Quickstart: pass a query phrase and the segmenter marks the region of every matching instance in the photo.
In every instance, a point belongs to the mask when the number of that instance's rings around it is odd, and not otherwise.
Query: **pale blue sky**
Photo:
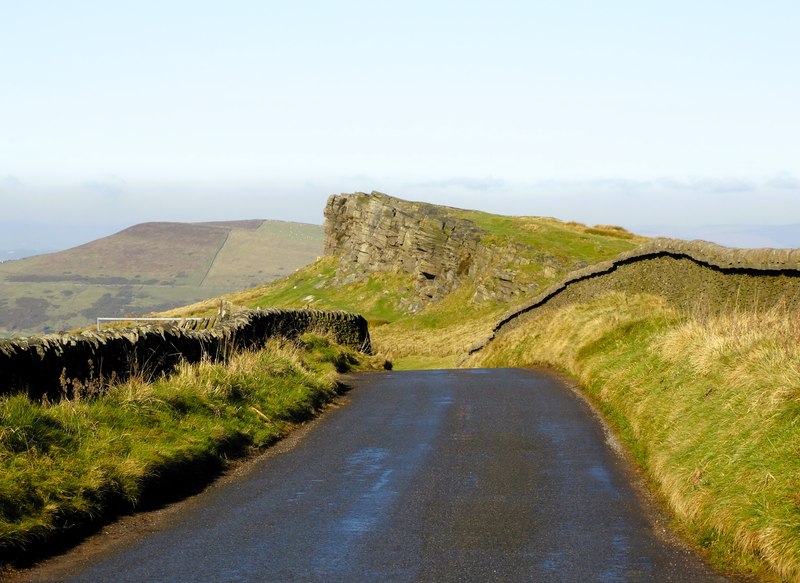
[[[178,1],[0,0],[0,228],[20,240],[18,225],[62,224],[93,235],[147,220],[194,220],[266,218],[319,222],[329,193],[380,190],[400,197],[508,214],[547,215],[590,223],[643,225],[772,224],[800,223],[800,3],[795,0],[656,1],[327,1]],[[42,233],[34,225],[23,232]]]

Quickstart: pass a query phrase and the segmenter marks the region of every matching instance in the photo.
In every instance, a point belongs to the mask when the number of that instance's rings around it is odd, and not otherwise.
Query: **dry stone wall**
[[[0,342],[0,393],[24,392],[35,398],[57,398],[81,385],[106,382],[112,379],[124,379],[136,374],[152,377],[171,371],[180,361],[197,362],[206,357],[217,360],[226,358],[232,351],[262,346],[267,339],[278,336],[293,339],[308,331],[320,330],[332,333],[338,342],[370,354],[371,345],[367,322],[361,315],[337,311],[267,309],[241,312],[206,330],[185,329],[178,326],[158,327],[147,326],[99,332],[87,332],[80,335],[52,335]]]
[[[705,242],[664,239],[655,239],[610,261],[600,263],[572,273],[563,281],[549,288],[530,301],[511,311],[497,323],[490,338],[472,347],[470,354],[479,351],[499,333],[543,309],[588,301],[609,292],[648,293],[663,296],[673,305],[686,311],[719,312],[736,309],[761,310],[781,305],[800,314],[800,250],[752,249],[732,249]]]

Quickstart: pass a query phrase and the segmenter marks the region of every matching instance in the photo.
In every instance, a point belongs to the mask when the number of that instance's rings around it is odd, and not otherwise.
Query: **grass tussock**
[[[227,459],[267,446],[287,433],[295,424],[309,418],[337,393],[336,374],[357,364],[357,354],[318,335],[306,334],[298,344],[273,339],[260,351],[235,354],[227,364],[208,362],[181,366],[175,374],[150,383],[135,380],[112,386],[102,395],[50,403],[35,402],[22,394],[0,398],[0,456],[4,469],[0,476],[0,559],[7,561],[34,547],[107,515],[130,510],[149,498],[158,499],[171,490],[189,490],[194,479],[204,481],[224,466]]]
[[[441,301],[427,306],[419,312],[388,325],[370,328],[373,344],[379,351],[391,354],[392,359],[419,358],[430,361],[438,361],[442,366],[446,364],[452,367],[467,353],[471,345],[478,339],[484,338],[490,334],[493,327],[505,308],[502,304],[495,302],[476,303],[470,300],[475,289],[465,286],[454,291]]]
[[[796,581],[800,578],[800,346],[800,323],[797,316],[780,308],[758,313],[734,312],[719,316],[679,314],[655,296],[613,294],[589,303],[550,310],[499,337],[474,363],[486,366],[554,366],[577,378],[616,428],[677,518],[678,526],[720,567]]]

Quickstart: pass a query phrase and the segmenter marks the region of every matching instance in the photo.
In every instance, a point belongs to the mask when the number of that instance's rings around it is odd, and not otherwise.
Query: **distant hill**
[[[250,220],[243,221],[196,223],[146,223],[133,226],[118,233],[68,250],[0,263],[0,335],[7,336],[56,331],[90,324],[96,317],[137,315],[170,308],[232,291],[259,285],[285,275],[313,261],[323,252],[322,226],[278,221]]]
[[[651,236],[657,236],[672,237],[684,239],[698,239],[729,247],[746,248],[800,248],[800,224],[791,224],[787,225],[769,225],[765,226],[745,225],[717,225],[688,227],[670,226],[633,228],[636,232]]]

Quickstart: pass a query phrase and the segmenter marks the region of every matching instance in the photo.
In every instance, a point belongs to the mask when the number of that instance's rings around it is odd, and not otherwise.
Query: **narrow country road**
[[[142,535],[112,546],[111,551],[92,557],[77,551],[21,575],[20,581],[125,582],[274,582],[549,581],[725,581],[694,556],[658,534],[631,481],[630,471],[608,444],[602,427],[587,405],[560,380],[541,371],[468,370],[372,373],[351,376],[346,405],[330,411],[298,440],[247,465],[245,470],[184,503]]]

